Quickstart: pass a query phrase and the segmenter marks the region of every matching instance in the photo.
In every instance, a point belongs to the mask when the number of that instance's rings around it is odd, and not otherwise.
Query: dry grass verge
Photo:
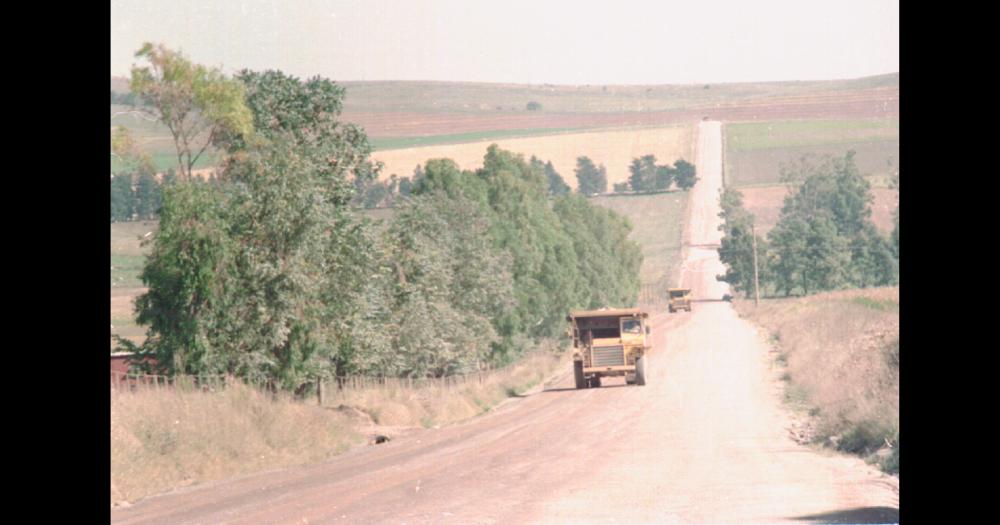
[[[111,411],[111,503],[134,500],[153,494],[203,481],[218,479],[273,468],[319,461],[362,442],[364,438],[352,428],[347,416],[312,405],[297,402],[284,395],[271,396],[237,382],[221,392],[149,390],[112,392]]]
[[[399,388],[349,389],[329,395],[325,401],[328,406],[344,406],[359,410],[369,415],[376,425],[390,427],[429,427],[453,423],[470,418],[488,411],[507,399],[521,395],[544,382],[548,377],[562,370],[570,370],[567,352],[556,353],[544,350],[527,357],[502,370],[485,376],[483,382],[473,381],[458,386],[431,386],[420,388]]]
[[[199,391],[167,390],[111,391],[111,504],[120,504],[192,484],[271,469],[319,462],[365,442],[372,431],[392,436],[402,429],[437,426],[457,422],[486,412],[511,397],[522,395],[559,371],[569,370],[568,355],[550,342],[531,355],[505,369],[487,375],[483,381],[448,387],[352,389],[326,396],[326,407],[318,407],[314,399],[297,401],[284,393],[274,397],[236,382],[224,391],[213,393]],[[357,410],[329,410],[333,407],[350,407]],[[358,409],[369,417],[358,417]]]
[[[838,291],[797,298],[763,300],[756,309],[752,301],[737,299],[733,302],[740,315],[768,329],[780,350],[779,365],[785,366],[786,401],[807,411],[812,417],[807,439],[844,451],[861,455],[887,472],[898,473],[899,384],[899,346],[898,287]]]

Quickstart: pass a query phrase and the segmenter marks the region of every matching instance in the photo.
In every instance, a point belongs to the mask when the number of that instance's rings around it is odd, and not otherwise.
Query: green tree
[[[606,170],[602,164],[599,168],[586,156],[577,157],[577,165],[575,172],[578,182],[577,190],[580,194],[587,195],[601,194],[607,192],[607,179]]]
[[[155,357],[158,369],[170,373],[200,372],[207,373],[227,371],[227,351],[215,335],[225,325],[227,298],[225,292],[231,279],[229,264],[237,250],[233,240],[227,233],[224,202],[226,197],[205,184],[196,182],[168,186],[165,190],[165,204],[161,212],[159,228],[141,276],[149,290],[136,299],[137,324],[147,326],[147,338],[140,349],[143,354]]]
[[[656,159],[654,155],[646,155],[640,158],[634,158],[629,168],[630,173],[629,184],[633,191],[640,192],[651,191],[655,189],[657,184],[657,170]]]
[[[383,364],[391,343],[377,321],[387,315],[389,302],[383,285],[387,272],[377,253],[377,243],[365,223],[354,218],[347,209],[353,186],[350,177],[371,176],[366,138],[348,125],[341,134],[305,131],[296,127],[265,127],[251,134],[229,134],[222,143],[230,153],[217,184],[179,181],[165,188],[160,227],[142,277],[150,290],[137,301],[138,320],[149,328],[142,352],[155,355],[167,372],[200,373],[233,373],[240,376],[274,380],[288,390],[299,391],[317,375],[343,374]],[[268,104],[253,105],[254,122],[262,126],[270,122]],[[271,84],[261,81],[254,89],[270,90]],[[308,127],[311,119],[305,118],[297,123]]]
[[[633,228],[627,219],[609,210],[592,204],[582,196],[570,194],[556,200],[553,207],[561,222],[563,229],[572,240],[579,267],[580,278],[576,282],[575,302],[570,306],[578,308],[627,307],[636,305],[640,287],[639,272],[643,257],[639,245],[628,238]]]
[[[494,321],[502,341],[494,346],[492,357],[494,362],[504,362],[516,356],[523,348],[522,339],[551,336],[561,331],[566,310],[580,299],[576,285],[579,278],[579,265],[573,245],[547,198],[547,182],[544,176],[521,157],[491,144],[484,158],[483,168],[472,172],[459,170],[453,161],[446,159],[429,160],[425,166],[425,175],[413,194],[442,193],[453,199],[463,197],[488,210],[491,218],[489,232],[494,246],[509,255],[516,309]]]
[[[193,63],[180,53],[159,45],[146,43],[136,53],[134,57],[148,61],[148,66],[132,66],[130,89],[144,104],[139,108],[164,124],[170,132],[176,149],[180,180],[190,180],[193,166],[214,141],[223,135],[248,133],[252,126],[251,115],[244,102],[244,91],[241,82],[228,79],[218,70]]]
[[[412,190],[412,184],[411,180],[407,177],[402,177],[399,181],[398,189],[400,197],[407,197],[411,194]]]
[[[753,227],[755,218],[743,208],[742,195],[737,189],[725,188],[720,199],[721,208],[720,217],[724,219],[719,228],[724,232],[719,249],[720,259],[726,266],[726,274],[717,277],[718,280],[729,283],[733,290],[744,292],[749,298],[754,290],[754,276]],[[758,235],[757,240],[757,252],[758,280],[762,288],[769,279],[770,272],[768,250],[770,245]]]
[[[665,165],[656,167],[653,190],[665,190],[669,188],[674,179],[674,170],[670,168],[670,166]]]
[[[616,183],[613,186],[613,193],[624,193],[630,190],[629,182],[625,181],[626,182]]]
[[[694,165],[683,160],[684,159],[680,159],[675,161],[673,170],[674,178],[678,187],[683,190],[688,190],[694,186],[698,180],[696,176],[696,169]]]
[[[806,155],[797,161],[782,167],[782,180],[798,185],[786,198],[778,223],[769,235],[775,254],[775,286],[788,294],[796,286],[805,293],[849,286],[868,286],[892,284],[896,282],[898,271],[896,259],[889,241],[878,232],[871,221],[871,204],[873,200],[869,185],[856,166],[853,151],[848,151],[843,158],[825,157],[818,161]]]
[[[135,208],[136,213],[139,219],[145,220],[150,219],[156,216],[162,203],[162,198],[161,187],[155,176],[152,172],[143,170],[139,175],[136,183],[135,196],[136,203]]]
[[[387,234],[391,248],[387,258],[393,261],[397,274],[395,281],[393,315],[398,329],[394,344],[400,363],[398,373],[409,376],[439,376],[472,371],[490,357],[492,347],[500,341],[494,322],[512,312],[515,306],[510,280],[510,258],[494,247],[489,236],[491,221],[486,208],[460,195],[453,199],[443,192],[421,195],[402,204],[394,216]]]
[[[550,160],[543,164],[540,160],[533,156],[530,161],[533,168],[542,170],[548,182],[548,194],[551,196],[558,196],[570,193],[571,189],[565,182],[561,176],[554,168]]]
[[[133,177],[129,172],[112,176],[110,186],[110,214],[111,222],[119,222],[128,221],[133,218],[135,211],[135,195],[133,187]]]

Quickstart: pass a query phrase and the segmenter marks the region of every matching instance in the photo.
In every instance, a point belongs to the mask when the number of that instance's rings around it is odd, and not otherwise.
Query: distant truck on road
[[[674,313],[679,310],[691,311],[690,289],[685,289],[673,288],[668,290],[669,302],[668,309],[670,313]]]
[[[567,317],[570,327],[569,335],[573,338],[573,362],[576,389],[600,387],[602,377],[624,376],[627,384],[645,385],[647,353],[652,349],[647,340],[650,330],[648,323],[648,313],[636,308],[626,309],[606,309],[571,312]]]

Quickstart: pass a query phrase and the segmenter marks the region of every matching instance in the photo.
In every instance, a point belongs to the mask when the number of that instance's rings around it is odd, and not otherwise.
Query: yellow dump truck
[[[648,342],[650,332],[647,313],[633,307],[632,309],[606,309],[571,312],[567,317],[570,327],[569,334],[574,340],[573,362],[576,389],[600,387],[602,377],[624,376],[627,384],[646,385],[646,357],[651,348]]]
[[[668,289],[669,301],[668,309],[670,313],[674,313],[679,310],[691,311],[690,289],[686,289],[672,288],[673,289]]]

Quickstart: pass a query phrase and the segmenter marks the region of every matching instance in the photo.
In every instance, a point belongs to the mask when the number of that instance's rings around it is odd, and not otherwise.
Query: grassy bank
[[[644,256],[640,272],[643,285],[653,286],[663,290],[675,285],[681,260],[681,253],[684,218],[689,193],[681,191],[643,195],[601,196],[590,199],[593,204],[604,207],[628,218],[634,229],[628,238],[640,244]]]
[[[763,300],[756,309],[752,301],[737,299],[733,302],[740,315],[766,328],[771,334],[779,350],[778,365],[785,367],[786,401],[811,416],[806,439],[839,450],[860,455],[889,473],[898,473],[899,411],[899,287],[829,292],[806,297]]]
[[[547,377],[569,370],[568,355],[549,341],[537,352],[505,369],[489,374],[481,385],[478,381],[451,387],[437,387],[351,390],[327,395],[324,408],[316,405],[315,399],[296,400],[283,393],[275,398],[237,383],[220,392],[150,390],[111,393],[111,503],[118,504],[197,483],[272,469],[319,462],[366,442],[372,431],[391,435],[403,428],[437,426],[457,422],[483,413],[542,384]]]

